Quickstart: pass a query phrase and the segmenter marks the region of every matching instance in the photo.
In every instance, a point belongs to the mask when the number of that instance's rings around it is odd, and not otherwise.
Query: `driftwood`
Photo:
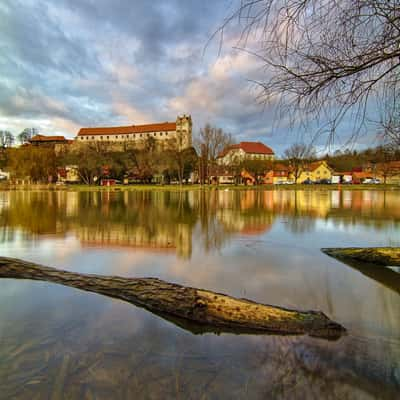
[[[338,259],[350,267],[360,272],[364,275],[378,282],[398,294],[400,294],[400,274],[389,268],[383,268],[376,263],[362,261],[358,258],[358,254],[356,252],[356,257],[342,257],[342,251],[347,249],[322,249],[323,252],[333,257]],[[389,260],[390,263],[394,264],[393,258]],[[396,250],[398,251],[398,248],[394,248]],[[387,261],[382,265],[385,265]]]
[[[346,330],[340,325],[332,321],[320,311],[299,311],[268,305],[261,304],[245,299],[240,299],[217,293],[166,282],[156,278],[127,278],[111,276],[101,276],[75,273],[47,267],[20,260],[0,257],[0,277],[5,278],[28,279],[52,282],[124,300],[148,310],[196,333],[211,332],[296,334],[303,334],[330,339],[338,339]]]
[[[320,249],[325,253],[335,258],[343,260],[355,260],[372,264],[387,266],[400,266],[400,247],[373,247],[371,248],[326,248]]]

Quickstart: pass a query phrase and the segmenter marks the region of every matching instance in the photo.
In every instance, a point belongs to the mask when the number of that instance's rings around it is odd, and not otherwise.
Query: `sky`
[[[128,125],[156,122],[173,121],[182,113],[191,114],[193,121],[193,137],[208,122],[232,134],[236,141],[262,141],[280,154],[293,143],[301,140],[299,131],[289,125],[285,119],[278,120],[271,106],[259,102],[259,87],[252,82],[260,80],[266,72],[260,60],[246,52],[235,49],[239,36],[239,27],[233,28],[225,33],[221,49],[219,36],[211,40],[213,34],[238,5],[238,0],[216,0],[212,1],[186,0],[75,0],[43,1],[39,0],[0,0],[0,129],[9,130],[15,135],[27,127],[37,127],[42,134],[60,134],[70,138],[75,137],[80,127]],[[371,136],[366,136],[358,145],[371,144]]]

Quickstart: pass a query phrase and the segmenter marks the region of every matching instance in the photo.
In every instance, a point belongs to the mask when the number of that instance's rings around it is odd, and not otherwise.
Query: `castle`
[[[155,145],[162,149],[170,149],[172,148],[182,150],[192,146],[192,120],[190,115],[183,114],[182,116],[178,116],[175,122],[154,123],[150,124],[113,127],[105,127],[81,128],[75,140],[79,143],[104,142],[113,145],[119,145],[130,144],[137,148],[144,148],[146,143],[150,141],[154,141]]]

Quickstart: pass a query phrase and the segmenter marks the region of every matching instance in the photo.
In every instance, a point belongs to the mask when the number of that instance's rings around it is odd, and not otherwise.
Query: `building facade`
[[[303,167],[299,176],[296,183],[302,183],[305,181],[317,182],[322,181],[330,181],[332,177],[333,169],[328,165],[326,161],[322,160],[323,161],[319,161],[313,162],[308,164]]]
[[[34,136],[29,140],[29,144],[36,146],[47,146],[47,147],[51,146],[68,144],[71,141],[67,139],[63,136],[47,136],[38,134]]]
[[[186,149],[192,146],[192,120],[190,115],[178,116],[175,122],[154,123],[152,124],[110,127],[81,128],[76,137],[76,142],[83,143],[100,142],[114,144],[126,144],[127,142],[137,148],[145,148],[146,142],[153,141],[155,145],[165,149],[170,148]]]
[[[239,142],[241,143],[229,146],[220,153],[217,158],[217,165],[234,165],[239,163],[245,160],[257,160],[266,161],[274,159],[274,154],[273,150],[269,147],[260,142]]]

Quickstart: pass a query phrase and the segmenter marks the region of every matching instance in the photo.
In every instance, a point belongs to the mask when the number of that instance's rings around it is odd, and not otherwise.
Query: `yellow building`
[[[319,161],[313,162],[305,166],[302,170],[298,178],[297,182],[300,183],[307,181],[317,182],[323,180],[331,180],[332,176],[333,170],[327,163],[328,162],[324,161]]]

